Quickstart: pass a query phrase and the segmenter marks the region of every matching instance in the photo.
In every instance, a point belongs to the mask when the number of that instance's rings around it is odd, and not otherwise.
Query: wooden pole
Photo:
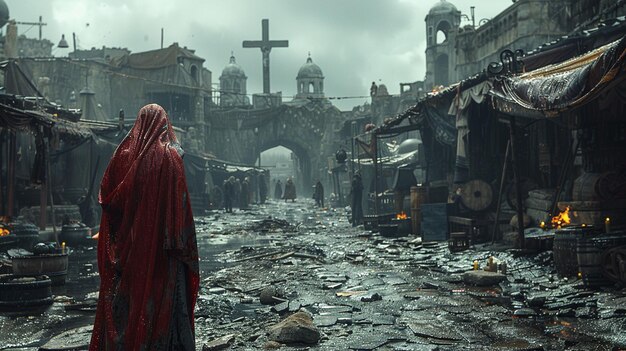
[[[47,179],[41,184],[40,199],[40,217],[39,224],[40,230],[44,230],[46,229],[47,221],[47,202],[48,194],[47,196],[48,188],[48,181]]]
[[[8,161],[7,178],[7,206],[6,213],[9,217],[13,216],[14,212],[15,182],[15,173],[17,152],[16,141],[16,136],[15,131],[10,130],[9,133]]]
[[[494,244],[499,234],[499,219],[500,215],[502,198],[502,194],[504,189],[504,185],[506,178],[507,169],[508,161],[511,145],[510,139],[507,143],[507,145],[505,153],[503,166],[501,178],[498,195],[497,206],[495,221],[493,230],[492,235],[492,244]]]
[[[372,157],[374,169],[375,194],[374,200],[375,214],[378,218],[379,212],[379,199],[378,195],[379,191],[378,166],[378,157],[377,136],[374,131],[372,134],[372,145],[374,149],[372,153]]]
[[[518,227],[517,229],[518,233],[519,247],[524,250],[525,246],[524,229],[523,221],[523,217],[524,213],[523,208],[519,170],[518,163],[518,157],[516,147],[516,132],[515,117],[511,116],[509,125],[510,137],[511,159],[513,170],[514,180],[514,184],[516,191],[517,216],[518,218]]]
[[[6,133],[6,129],[0,127],[0,171],[2,168],[2,166],[6,158],[3,154],[5,137]],[[5,209],[5,205],[4,201],[5,199],[2,184],[2,178],[0,175],[0,214],[5,215],[6,215]]]
[[[44,147],[45,152],[46,174],[46,181],[49,185],[50,183],[49,192],[50,204],[51,208],[52,224],[53,232],[55,239],[55,241],[59,244],[58,234],[56,228],[56,220],[54,203],[53,194],[53,184],[51,176],[51,171],[49,153],[49,142],[46,142]]]

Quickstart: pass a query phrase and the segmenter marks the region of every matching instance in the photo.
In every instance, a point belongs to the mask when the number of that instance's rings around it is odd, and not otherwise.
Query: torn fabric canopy
[[[491,94],[495,97],[496,107],[502,109],[510,102],[528,110],[541,111],[548,115],[552,115],[578,107],[594,99],[603,91],[620,82],[626,77],[624,73],[626,56],[626,37],[617,41],[599,48],[584,55],[569,60],[559,64],[551,65],[518,76],[508,77],[496,82]],[[499,106],[497,99],[504,99],[503,104]]]

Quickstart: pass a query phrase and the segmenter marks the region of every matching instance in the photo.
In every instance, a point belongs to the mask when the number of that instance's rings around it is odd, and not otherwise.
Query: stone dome
[[[242,78],[246,78],[246,76],[244,70],[236,63],[235,56],[231,55],[229,64],[223,69],[221,76],[221,78],[224,77]]]
[[[310,56],[307,59],[306,63],[300,68],[298,72],[297,79],[308,78],[324,78],[323,75],[321,68],[313,62]]]
[[[389,93],[387,88],[385,84],[380,84],[377,89],[376,97],[377,96],[389,96]]]
[[[429,12],[429,15],[446,14],[452,13],[458,11],[456,7],[451,3],[445,0],[440,0],[440,2],[439,2],[432,7]]]
[[[8,21],[9,19],[9,10],[7,5],[4,0],[0,0],[0,28],[4,26]]]

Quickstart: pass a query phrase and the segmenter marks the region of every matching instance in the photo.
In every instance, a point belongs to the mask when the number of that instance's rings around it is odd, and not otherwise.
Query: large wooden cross
[[[270,64],[269,55],[273,47],[288,47],[288,40],[269,40],[269,19],[262,19],[262,40],[250,41],[243,41],[243,48],[260,48],[262,52],[263,80],[263,93],[268,94],[270,93]]]

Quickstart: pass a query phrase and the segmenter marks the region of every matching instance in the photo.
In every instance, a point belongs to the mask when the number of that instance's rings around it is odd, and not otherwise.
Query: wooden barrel
[[[565,277],[572,277],[577,275],[579,271],[579,266],[577,256],[578,240],[587,236],[593,235],[596,231],[593,227],[571,226],[556,231],[553,244],[553,257],[556,270],[559,275]]]
[[[10,312],[17,311],[24,311],[41,306],[47,306],[53,303],[51,287],[51,280],[46,276],[40,276],[28,278],[22,278],[9,274],[5,275],[0,275],[0,311],[6,311]]]
[[[602,235],[598,236],[587,236],[579,240],[577,247],[577,258],[580,271],[584,285],[591,288],[612,285],[613,283],[604,273],[604,268],[602,264],[602,258],[603,254],[606,250],[626,244],[626,235]]]
[[[421,210],[412,208],[410,213],[411,219],[411,233],[415,235],[419,235],[421,227],[420,228],[421,216],[420,211]]]
[[[68,253],[60,253],[58,254],[46,254],[30,256],[21,256],[13,257],[12,264],[13,274],[16,276],[39,276],[43,274],[48,275],[53,285],[64,285],[66,280],[68,265]]]
[[[578,263],[579,271],[584,284],[588,287],[596,287],[606,285],[609,281],[602,275],[602,268],[600,262],[600,248],[596,246],[589,236],[588,238],[582,238],[578,241],[576,254]]]
[[[61,231],[59,235],[59,242],[65,242],[69,246],[96,246],[97,242],[92,238],[92,234],[91,229],[82,223],[74,223],[72,224],[63,225]]]
[[[598,184],[602,177],[602,174],[598,173],[587,173],[585,172],[575,180],[573,185],[572,192],[572,199],[575,201],[594,201],[601,200],[601,198],[597,188]]]

